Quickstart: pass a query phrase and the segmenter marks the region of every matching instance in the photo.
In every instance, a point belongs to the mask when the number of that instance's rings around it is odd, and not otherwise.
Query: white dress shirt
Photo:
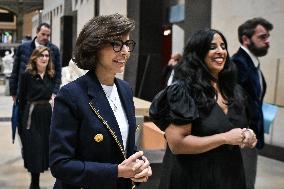
[[[113,86],[109,86],[101,84],[102,87],[105,93],[112,110],[114,114],[120,129],[121,134],[123,142],[124,149],[126,150],[127,141],[129,129],[129,126],[127,118],[124,110],[120,100],[116,85],[114,84]]]

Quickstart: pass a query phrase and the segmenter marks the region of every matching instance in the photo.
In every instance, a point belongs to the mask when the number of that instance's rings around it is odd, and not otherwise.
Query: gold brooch
[[[103,141],[103,135],[101,134],[96,134],[94,138],[94,139],[96,142],[100,142]]]

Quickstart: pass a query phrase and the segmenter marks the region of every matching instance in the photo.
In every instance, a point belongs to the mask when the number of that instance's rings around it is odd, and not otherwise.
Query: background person
[[[260,63],[258,58],[266,55],[268,51],[270,44],[269,38],[270,36],[270,32],[273,28],[272,24],[266,20],[262,18],[255,18],[248,20],[238,27],[238,36],[241,46],[236,54],[233,55],[232,60],[236,65],[238,69],[238,73],[239,83],[245,90],[248,96],[249,121],[250,119],[249,126],[255,133],[258,140],[257,147],[258,149],[262,149],[264,145],[264,124],[262,108],[263,99],[265,94],[266,88],[266,83],[262,73],[260,69]],[[255,182],[257,169],[257,155],[258,153],[256,148],[252,149],[243,149],[242,153],[244,164],[248,189],[254,189]]]
[[[211,29],[205,29],[195,33],[186,45],[184,51],[182,59],[176,68],[175,77],[176,81],[161,92],[155,97],[150,108],[150,116],[153,120],[155,124],[159,126],[161,130],[165,131],[165,137],[167,141],[167,148],[165,157],[163,163],[164,167],[169,168],[167,172],[163,172],[159,189],[171,189],[190,188],[190,189],[213,188],[246,189],[245,179],[240,147],[254,147],[256,143],[256,139],[253,131],[245,128],[247,124],[245,108],[244,104],[245,100],[240,89],[236,84],[236,73],[233,65],[230,61],[225,37],[219,31]]]
[[[46,47],[38,47],[33,51],[25,73],[22,73],[19,88],[19,105],[21,122],[18,129],[23,147],[23,152],[24,166],[31,174],[31,180],[30,189],[39,189],[39,179],[40,173],[48,169],[49,165],[49,138],[51,118],[52,111],[51,102],[52,93],[55,85],[55,72],[54,67],[50,58],[50,50]]]
[[[20,75],[25,72],[26,66],[29,60],[34,49],[39,46],[45,46],[49,48],[50,50],[51,58],[54,65],[55,71],[55,86],[53,90],[53,98],[57,93],[59,89],[61,82],[61,66],[59,49],[55,45],[48,41],[51,33],[51,29],[49,24],[45,23],[41,23],[37,28],[36,32],[36,36],[32,41],[28,41],[22,44],[17,48],[16,53],[14,57],[13,69],[11,75],[9,84],[10,88],[10,95],[13,97],[14,103],[17,96]]]
[[[174,53],[173,55],[172,53],[170,60],[169,60],[167,65],[163,73],[163,74],[165,78],[166,86],[170,86],[168,85],[172,84],[174,76],[174,68],[180,60],[182,56],[180,53]]]
[[[133,101],[133,95],[129,86],[125,81],[115,78],[115,74],[124,72],[125,65],[135,45],[134,41],[129,39],[129,34],[134,28],[134,21],[118,14],[113,15],[99,16],[92,19],[86,24],[80,33],[76,43],[75,52],[75,61],[79,68],[89,70],[84,76],[80,77],[76,80],[67,84],[61,88],[55,100],[54,112],[52,118],[50,144],[50,161],[51,171],[56,180],[54,188],[59,189],[89,188],[96,189],[128,189],[135,187],[134,182],[145,182],[152,173],[149,162],[142,152],[136,152],[135,141],[135,133],[136,129],[135,116],[135,109]]]

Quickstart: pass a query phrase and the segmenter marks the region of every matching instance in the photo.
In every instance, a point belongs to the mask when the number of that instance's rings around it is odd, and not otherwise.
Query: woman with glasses
[[[103,189],[128,189],[135,188],[136,182],[146,182],[148,178],[152,173],[148,160],[143,155],[142,151],[137,152],[134,141],[136,128],[135,117],[135,112],[132,92],[129,86],[125,81],[115,78],[115,74],[123,72],[131,51],[134,50],[135,42],[129,38],[129,34],[134,28],[134,21],[118,14],[113,15],[99,16],[91,19],[84,27],[80,33],[76,43],[74,60],[79,68],[89,71],[83,76],[61,88],[60,92],[55,99],[54,113],[52,118],[50,144],[50,163],[51,171],[56,180],[54,188],[59,189],[78,189],[82,188]]]
[[[55,86],[55,82],[54,78],[55,72],[53,64],[50,58],[50,51],[47,47],[39,46],[33,51],[25,72],[21,76],[19,88],[19,97],[20,119],[19,134],[21,139],[23,150],[22,148],[24,162],[24,166],[31,174],[31,180],[30,189],[39,189],[39,179],[40,173],[48,169],[49,165],[49,138],[52,109],[52,93]]]

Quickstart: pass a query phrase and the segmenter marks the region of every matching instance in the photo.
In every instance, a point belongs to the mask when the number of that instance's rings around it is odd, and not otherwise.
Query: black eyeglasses
[[[128,52],[132,52],[134,49],[136,43],[134,43],[136,42],[132,40],[128,40],[124,42],[121,40],[115,40],[117,41],[112,41],[111,44],[113,46],[113,50],[116,52],[120,52],[125,44],[126,48],[127,46]]]
[[[41,55],[37,58],[43,59],[45,57],[47,59],[50,57],[49,54],[39,54]]]

